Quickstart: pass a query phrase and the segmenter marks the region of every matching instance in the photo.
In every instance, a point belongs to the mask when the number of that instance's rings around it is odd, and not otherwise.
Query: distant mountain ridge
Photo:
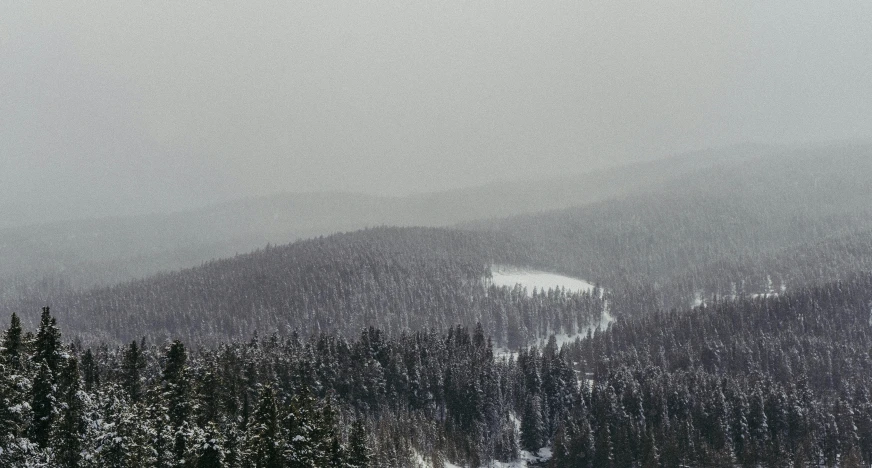
[[[401,197],[389,197],[342,193],[283,194],[245,199],[179,213],[87,220],[0,229],[0,280],[33,282],[49,276],[75,287],[111,284],[156,273],[194,266],[206,261],[250,251],[268,244],[282,244],[295,240],[383,225],[406,226],[444,226],[588,204],[659,187],[678,176],[707,168],[724,161],[741,161],[765,153],[766,147],[749,145],[717,151],[691,153],[670,158],[547,180],[501,183],[474,188]]]

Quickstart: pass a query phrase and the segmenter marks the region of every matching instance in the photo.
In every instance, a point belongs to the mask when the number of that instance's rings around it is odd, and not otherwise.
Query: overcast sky
[[[872,137],[872,2],[864,0],[594,1],[328,1],[226,2],[212,1],[31,2],[0,0],[0,212],[5,224],[35,220],[177,209],[234,197],[275,192],[337,190],[395,194],[445,189],[507,179],[562,174],[607,164],[741,142],[796,143]]]

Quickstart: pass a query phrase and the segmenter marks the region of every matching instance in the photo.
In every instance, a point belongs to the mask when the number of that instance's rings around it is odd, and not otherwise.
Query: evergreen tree
[[[2,349],[0,349],[0,354],[3,358],[3,363],[13,371],[21,370],[22,342],[22,329],[20,319],[14,312],[11,317],[10,326],[4,334],[2,342]]]
[[[57,327],[55,318],[51,316],[49,307],[43,307],[42,313],[39,327],[34,345],[34,350],[33,361],[38,364],[44,362],[53,374],[57,374],[62,358],[61,349],[62,347],[60,330]]]
[[[330,431],[326,426],[316,400],[307,386],[302,386],[291,400],[290,410],[285,419],[285,428],[287,436],[287,442],[285,448],[285,458],[289,467],[300,468],[311,466],[323,466],[325,462],[326,447],[323,445],[331,441],[324,438]]]
[[[184,461],[187,451],[188,418],[190,413],[189,384],[186,365],[187,359],[187,353],[184,346],[180,341],[176,340],[168,348],[166,354],[166,362],[162,377],[163,388],[162,399],[166,405],[170,425],[174,431],[173,440],[173,452],[176,462]]]
[[[59,380],[65,381],[65,388],[59,399],[60,418],[52,436],[55,461],[60,467],[69,468],[78,468],[81,463],[81,454],[84,443],[83,439],[86,429],[86,422],[84,416],[85,407],[84,396],[80,391],[80,385],[78,363],[75,358],[71,358],[63,369]]]
[[[100,374],[98,365],[90,348],[88,348],[82,358],[82,369],[84,388],[85,392],[91,392],[100,385]]]
[[[260,468],[284,468],[282,457],[282,435],[279,420],[278,410],[274,392],[271,387],[265,387],[262,392],[258,406],[248,427],[245,444],[247,452],[245,458],[249,466]]]
[[[612,440],[609,426],[605,425],[596,432],[593,465],[598,468],[610,468],[614,467],[614,460]]]
[[[371,454],[365,424],[361,419],[357,419],[352,424],[348,439],[348,453],[346,463],[349,468],[367,468],[370,466]]]
[[[30,432],[29,436],[30,440],[42,447],[46,447],[49,442],[56,409],[55,393],[55,380],[52,372],[47,363],[44,361],[40,363],[38,373],[34,381],[31,394],[32,421],[30,427]]]
[[[537,453],[545,444],[544,432],[545,430],[541,412],[541,404],[538,395],[531,395],[527,400],[521,423],[521,447],[533,453]]]
[[[142,395],[142,391],[141,372],[146,366],[145,360],[141,350],[135,339],[125,350],[123,354],[122,365],[122,385],[132,402],[140,402]]]
[[[197,468],[224,468],[224,453],[220,433],[216,424],[210,423],[208,428],[203,434],[202,440],[197,442],[198,450],[196,465]]]

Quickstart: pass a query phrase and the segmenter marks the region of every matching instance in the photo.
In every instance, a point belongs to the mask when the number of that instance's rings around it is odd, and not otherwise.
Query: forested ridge
[[[613,310],[618,316],[689,307],[698,297],[770,293],[770,280],[775,290],[830,282],[843,278],[845,273],[870,269],[872,221],[872,183],[867,175],[872,171],[872,155],[868,146],[848,146],[821,151],[809,151],[751,159],[747,165],[728,164],[692,173],[655,190],[561,210],[463,224],[467,228],[501,232],[538,246],[541,262],[556,270],[602,284],[613,293]]]
[[[514,348],[551,333],[573,333],[590,322],[598,322],[605,308],[602,290],[587,294],[541,291],[532,298],[522,291],[490,287],[486,281],[491,263],[536,264],[535,248],[504,235],[433,228],[377,228],[272,247],[230,259],[210,262],[200,267],[106,288],[77,292],[62,290],[55,296],[22,294],[22,299],[12,302],[19,309],[39,310],[40,303],[49,303],[74,334],[86,340],[127,341],[147,336],[156,338],[179,337],[193,343],[245,338],[254,332],[267,333],[296,331],[304,336],[327,331],[353,337],[364,327],[375,326],[394,336],[404,330],[443,329],[459,324],[470,326],[480,322],[499,344]]]

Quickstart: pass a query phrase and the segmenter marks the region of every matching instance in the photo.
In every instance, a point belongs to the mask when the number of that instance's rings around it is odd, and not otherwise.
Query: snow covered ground
[[[501,265],[495,265],[491,267],[492,276],[491,283],[497,286],[505,286],[511,288],[517,285],[526,288],[528,295],[532,295],[533,289],[544,290],[559,288],[564,288],[568,291],[574,292],[591,291],[594,289],[594,285],[580,279],[553,273]]]
[[[563,275],[535,270],[503,265],[492,265],[491,269],[492,275],[491,283],[497,286],[504,286],[512,288],[518,285],[526,289],[528,295],[532,295],[533,289],[544,290],[562,288],[570,292],[589,292],[594,290],[595,286],[583,280]],[[598,328],[605,329],[614,319],[608,312],[606,307],[599,323],[595,323],[580,328],[577,334],[555,334],[558,346],[573,342],[579,338],[585,338],[589,332]],[[499,358],[516,357],[516,353],[497,347],[494,354]],[[536,344],[540,347],[546,345],[549,337],[541,337]]]

